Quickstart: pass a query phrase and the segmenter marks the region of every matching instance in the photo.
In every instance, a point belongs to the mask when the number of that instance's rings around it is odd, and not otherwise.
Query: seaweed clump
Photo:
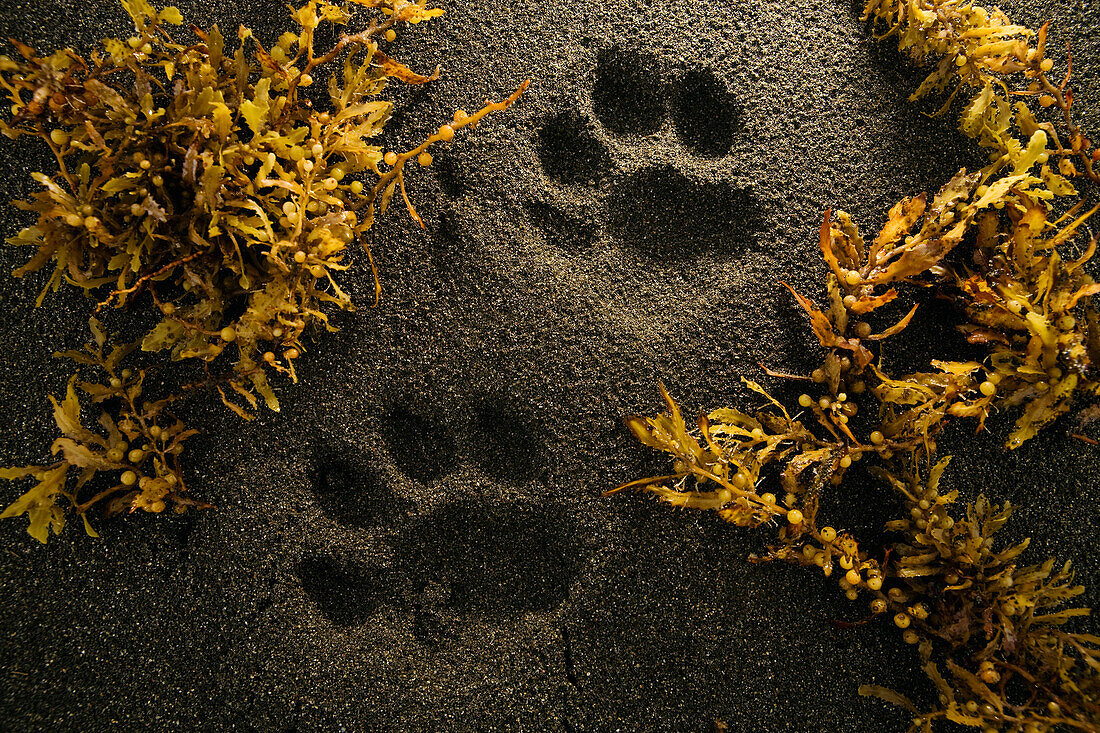
[[[1037,32],[1011,24],[1001,12],[944,0],[870,0],[864,18],[881,21],[916,60],[934,59],[937,67],[913,95],[914,100],[957,83],[941,115],[961,89],[977,90],[961,112],[960,129],[990,151],[988,165],[973,173],[961,170],[933,196],[907,197],[892,207],[880,232],[868,241],[846,213],[827,211],[817,239],[826,266],[827,305],[820,307],[788,285],[825,353],[821,366],[805,377],[769,373],[815,385],[790,411],[751,379],[743,382],[768,403],[759,410],[717,409],[689,424],[663,384],[664,412],[654,417],[628,417],[626,423],[639,442],[673,456],[671,473],[632,481],[615,488],[646,490],[672,506],[715,511],[725,520],[742,527],[777,526],[776,541],[752,561],[785,561],[835,575],[849,600],[864,598],[873,617],[888,618],[918,650],[922,667],[938,691],[939,706],[926,712],[897,692],[869,684],[859,690],[905,707],[913,713],[911,732],[929,732],[942,720],[991,731],[1097,730],[1100,725],[1100,636],[1064,629],[1089,609],[1065,607],[1085,589],[1074,583],[1069,563],[1021,564],[1028,542],[999,548],[995,538],[1014,508],[980,495],[960,512],[955,507],[960,493],[940,485],[951,457],[937,457],[937,438],[956,418],[975,420],[980,431],[994,410],[1017,415],[1005,447],[1016,450],[1059,416],[1100,394],[1100,330],[1092,299],[1100,290],[1086,267],[1099,242],[1085,227],[1099,206],[1086,210],[1076,186],[1100,183],[1094,166],[1100,155],[1073,120],[1069,69],[1057,85],[1047,77],[1055,63],[1045,55],[1046,26]],[[898,320],[880,323],[880,308],[917,289],[932,289],[958,307],[960,332],[987,354],[976,361],[933,360],[927,372],[891,376],[882,363],[880,345],[904,332],[918,308],[914,305]],[[852,534],[830,526],[819,514],[822,496],[843,486],[848,469],[861,460],[896,495],[902,515],[885,526],[892,538],[883,548],[863,548]],[[1011,104],[1009,94],[1039,101],[1037,114],[1023,100]],[[1096,408],[1084,408],[1082,421],[1094,419]]]
[[[268,377],[279,374],[293,382],[307,331],[333,329],[328,314],[354,307],[337,279],[349,267],[347,246],[363,237],[399,191],[412,218],[423,226],[405,187],[407,164],[431,165],[430,145],[452,140],[458,131],[515,102],[526,87],[471,114],[460,111],[417,146],[407,151],[385,150],[380,139],[393,104],[380,96],[390,79],[416,86],[439,76],[418,74],[380,50],[404,27],[439,17],[444,11],[406,0],[354,0],[349,4],[312,0],[289,9],[295,27],[268,49],[243,25],[233,51],[216,25],[206,30],[190,25],[191,39],[179,41],[168,28],[184,23],[178,8],[155,9],[145,0],[120,0],[137,29],[128,39],[109,38],[85,57],[68,48],[45,55],[13,39],[17,57],[0,56],[0,85],[10,101],[10,118],[0,120],[0,131],[11,138],[34,137],[48,145],[58,163],[56,173],[31,173],[43,190],[15,204],[38,218],[7,243],[35,250],[15,275],[50,272],[37,303],[67,283],[97,298],[96,316],[105,310],[150,311],[160,320],[133,344],[114,343],[93,316],[93,342],[82,352],[64,352],[100,378],[71,380],[64,401],[55,404],[55,418],[63,435],[52,447],[58,463],[3,470],[3,478],[35,477],[39,483],[0,514],[3,518],[29,514],[31,534],[42,541],[65,522],[57,499],[64,496],[87,525],[86,511],[102,501],[106,513],[206,506],[188,497],[177,461],[183,440],[193,432],[167,416],[166,405],[198,387],[214,389],[233,412],[248,420],[261,400],[275,412],[280,405]],[[121,364],[142,351],[198,366],[202,375],[153,401],[137,402],[146,371]],[[81,427],[79,391],[105,407],[102,436]],[[77,496],[98,472],[112,477],[88,499]],[[368,13],[355,32],[347,30],[357,10]],[[336,40],[321,48],[317,38],[333,36],[324,25],[333,27]],[[323,74],[329,75],[326,93],[313,93]],[[376,303],[381,287],[371,258]]]

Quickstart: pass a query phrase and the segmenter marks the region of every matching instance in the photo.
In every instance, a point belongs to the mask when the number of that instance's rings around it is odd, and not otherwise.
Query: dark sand
[[[531,89],[516,108],[463,135],[408,181],[428,228],[420,232],[397,207],[374,230],[373,246],[386,290],[373,311],[364,256],[344,280],[364,309],[338,318],[341,333],[319,338],[300,362],[301,384],[278,386],[284,412],[247,424],[205,400],[183,411],[205,434],[190,443],[191,490],[219,508],[178,518],[142,516],[99,524],[102,540],[85,538],[77,522],[43,548],[25,533],[25,520],[0,522],[0,729],[16,731],[191,730],[324,731],[705,731],[719,718],[733,731],[903,731],[908,715],[856,693],[859,683],[882,683],[928,701],[931,688],[897,633],[878,624],[840,630],[830,621],[860,619],[866,605],[844,601],[833,582],[793,567],[749,565],[743,558],[769,537],[723,525],[714,516],[676,512],[637,496],[599,497],[618,482],[661,470],[663,461],[632,444],[620,416],[659,408],[655,381],[662,378],[689,411],[749,400],[737,383],[742,372],[772,386],[756,364],[805,373],[817,357],[806,323],[776,279],[818,296],[823,278],[815,236],[825,207],[845,208],[872,233],[897,197],[936,188],[959,168],[982,160],[947,119],[930,120],[905,99],[922,78],[890,48],[870,41],[848,0],[753,4],[691,0],[678,3],[448,0],[446,17],[402,35],[393,54],[422,70],[443,64],[442,81],[397,95],[403,104],[389,129],[397,145],[411,144],[460,107],[470,110],[532,78]],[[1096,605],[1100,574],[1095,538],[1100,509],[1097,450],[1070,437],[1067,419],[1011,455],[999,449],[1004,420],[975,440],[961,423],[942,444],[957,455],[946,480],[971,498],[980,490],[1021,505],[1012,535],[1033,537],[1032,559],[1073,557]],[[39,279],[16,281],[2,277],[0,465],[43,460],[54,432],[45,395],[62,391],[69,366],[47,355],[82,340],[89,303],[69,291],[33,309]],[[0,32],[46,47],[90,44],[108,33],[129,35],[125,13],[106,0],[4,0]],[[1100,130],[1100,10],[1095,1],[1013,3],[1004,9],[1028,25],[1054,19],[1051,49],[1072,42],[1087,126]],[[242,20],[270,40],[289,27],[279,2],[179,2],[188,18],[232,29]],[[836,524],[871,538],[896,507],[883,487],[867,482],[827,504]],[[931,302],[891,363],[909,369],[961,350],[958,337],[940,332],[949,313]],[[22,197],[32,188],[25,172],[49,165],[36,147],[2,141],[2,199]],[[26,254],[3,249],[0,270],[10,271]],[[25,222],[9,209],[1,233],[11,235]]]

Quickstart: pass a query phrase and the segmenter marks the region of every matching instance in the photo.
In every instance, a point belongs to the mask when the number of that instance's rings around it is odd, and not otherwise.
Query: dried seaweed
[[[937,436],[959,417],[973,419],[981,431],[994,410],[1017,415],[1005,448],[1016,449],[1061,415],[1100,393],[1100,322],[1091,301],[1100,288],[1085,268],[1099,242],[1086,228],[1097,207],[1087,208],[1076,187],[1100,182],[1093,164],[1100,156],[1073,120],[1069,72],[1057,87],[1047,77],[1055,63],[1045,56],[1046,26],[1037,33],[1013,24],[999,11],[947,0],[870,0],[864,12],[918,62],[931,58],[935,67],[913,96],[914,100],[956,85],[939,114],[946,112],[960,89],[978,90],[961,112],[960,129],[990,151],[990,164],[972,173],[962,169],[930,199],[924,193],[895,203],[879,233],[868,243],[847,213],[826,211],[817,239],[825,263],[827,304],[821,307],[783,282],[806,314],[825,358],[807,379],[821,394],[802,394],[795,416],[757,384],[743,378],[745,385],[768,401],[760,410],[717,409],[689,426],[663,384],[664,414],[626,419],[638,441],[672,456],[672,473],[628,482],[613,491],[638,488],[676,507],[710,510],[739,527],[775,526],[776,541],[754,561],[783,561],[838,574],[840,587],[851,601],[865,596],[873,616],[886,616],[919,651],[923,669],[939,692],[939,707],[925,713],[900,693],[870,685],[859,689],[913,712],[912,731],[932,732],[934,722],[945,720],[990,731],[1097,730],[1100,726],[1100,637],[1063,628],[1089,610],[1065,606],[1085,589],[1073,584],[1069,563],[1017,564],[1029,543],[999,549],[995,537],[1013,511],[980,495],[960,513],[954,509],[959,491],[940,489],[949,458],[937,459]],[[929,371],[892,376],[882,362],[879,344],[902,333],[916,313],[915,304],[898,320],[877,323],[881,308],[919,289],[931,289],[957,306],[960,332],[987,352],[980,361],[931,360]],[[864,549],[851,535],[827,525],[819,513],[823,493],[843,485],[847,469],[862,459],[899,500],[904,515],[886,526],[894,539],[881,548]],[[1010,95],[1037,99],[1041,108],[1063,113],[1058,120],[1009,101]]]
[[[338,283],[352,242],[366,243],[364,235],[399,191],[412,218],[423,226],[405,187],[408,162],[431,165],[430,146],[451,141],[457,131],[515,103],[526,87],[471,114],[459,111],[418,146],[403,152],[384,149],[381,137],[393,104],[381,96],[390,79],[413,85],[433,81],[439,74],[420,75],[380,50],[402,29],[444,13],[409,0],[355,0],[347,5],[315,0],[290,8],[294,28],[268,49],[243,25],[234,51],[217,27],[174,33],[184,18],[175,7],[156,11],[146,0],[121,0],[137,31],[127,39],[110,38],[85,57],[68,48],[45,55],[15,40],[16,57],[0,56],[0,86],[11,103],[10,118],[0,120],[0,131],[12,138],[34,137],[46,143],[56,159],[57,172],[30,174],[43,189],[18,205],[38,218],[7,243],[33,249],[33,257],[14,274],[50,273],[37,303],[64,285],[74,285],[97,299],[96,313],[155,309],[160,321],[139,340],[140,350],[201,366],[202,380],[170,389],[162,401],[170,401],[200,385],[214,390],[231,410],[248,420],[260,401],[279,411],[272,376],[297,381],[296,361],[304,351],[307,332],[334,328],[329,315],[354,306]],[[82,517],[91,504],[75,498],[92,471],[122,468],[157,487],[171,475],[178,481],[157,500],[149,492],[129,493],[131,507],[160,512],[166,499],[178,508],[198,505],[184,498],[179,472],[167,467],[145,475],[140,463],[83,465],[66,443],[58,443],[71,467],[84,470],[70,489],[60,468],[9,469],[4,476],[29,475],[48,481],[10,506],[3,516],[32,512],[32,534],[45,541],[42,516],[59,517],[53,499],[66,495]],[[64,440],[78,442],[85,452],[109,447],[89,434],[69,435]],[[320,104],[304,91],[328,73],[327,100]],[[324,25],[335,29],[336,40],[327,48],[317,47],[317,30]],[[128,406],[124,420],[140,422],[160,413]],[[117,364],[94,363],[115,378]],[[376,303],[381,286],[371,258]],[[118,486],[96,497],[121,496]]]

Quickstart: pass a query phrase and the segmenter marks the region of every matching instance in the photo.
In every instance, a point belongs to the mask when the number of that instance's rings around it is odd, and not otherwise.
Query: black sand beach
[[[373,310],[371,273],[362,251],[343,281],[361,310],[334,318],[341,332],[317,337],[299,362],[300,384],[276,384],[284,410],[245,424],[212,400],[196,400],[179,411],[204,433],[189,443],[190,490],[218,508],[179,517],[145,515],[99,523],[97,541],[73,523],[44,547],[27,535],[25,519],[0,522],[0,729],[14,731],[199,730],[317,731],[709,731],[717,719],[736,732],[901,732],[909,722],[905,711],[856,694],[860,683],[880,683],[927,702],[935,694],[900,635],[878,623],[839,629],[866,614],[817,573],[744,561],[770,538],[702,514],[674,511],[644,496],[599,497],[619,482],[663,471],[663,459],[634,443],[621,416],[659,409],[658,378],[690,412],[750,400],[738,383],[743,373],[790,399],[798,390],[767,378],[759,365],[806,374],[820,358],[804,318],[777,280],[818,297],[824,272],[815,238],[825,208],[843,208],[872,233],[899,197],[937,188],[961,167],[979,167],[984,157],[934,107],[905,101],[922,77],[889,44],[872,41],[849,0],[679,3],[447,0],[445,17],[402,33],[391,54],[421,71],[443,66],[438,83],[392,91],[400,106],[387,130],[394,147],[410,147],[450,116],[533,81],[518,105],[463,133],[407,182],[427,228],[423,230],[395,206],[371,231],[384,294]],[[1098,449],[1074,438],[1066,419],[1013,453],[1001,449],[1006,417],[979,436],[960,422],[940,442],[955,457],[946,480],[971,500],[979,491],[1020,506],[1008,538],[1033,537],[1029,559],[1072,558],[1088,591],[1081,605],[1100,605]],[[70,290],[33,307],[42,278],[16,279],[1,276],[0,466],[44,460],[55,432],[46,395],[62,392],[70,366],[48,354],[81,343],[92,304]],[[44,49],[68,45],[87,50],[105,35],[130,35],[129,18],[111,0],[0,1],[0,32]],[[1100,5],[1093,1],[1012,3],[1001,8],[1032,28],[1052,19],[1050,48],[1072,47],[1083,126],[1100,130]],[[891,361],[900,371],[966,349],[945,306],[929,300]],[[248,24],[267,42],[291,27],[280,2],[177,2],[199,26]],[[887,490],[866,476],[852,491],[827,500],[835,525],[872,539],[897,507]],[[26,174],[51,162],[33,143],[0,140],[0,199],[22,198],[35,187]],[[28,254],[0,248],[0,271],[11,272]],[[27,222],[9,206],[0,233],[9,237]],[[5,482],[0,505],[19,495]]]

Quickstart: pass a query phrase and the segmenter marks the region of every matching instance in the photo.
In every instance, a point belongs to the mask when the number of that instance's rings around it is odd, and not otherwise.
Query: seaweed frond
[[[895,203],[875,238],[868,242],[846,212],[827,210],[816,238],[825,264],[826,305],[820,306],[785,282],[824,352],[822,364],[803,379],[815,386],[799,397],[795,416],[756,383],[742,379],[769,403],[755,412],[726,407],[710,412],[689,429],[677,404],[661,385],[666,410],[656,417],[626,419],[639,442],[671,455],[672,474],[627,482],[618,488],[642,489],[675,506],[708,510],[740,526],[774,525],[776,541],[750,561],[779,560],[838,574],[840,589],[853,601],[864,595],[872,617],[888,618],[918,650],[922,668],[938,691],[939,707],[924,713],[904,695],[872,684],[859,689],[912,712],[911,732],[931,733],[935,722],[946,721],[990,731],[1099,730],[1100,726],[1100,637],[1066,628],[1090,610],[1066,605],[1085,591],[1073,581],[1069,563],[1019,564],[1029,542],[998,548],[995,537],[1014,509],[981,495],[959,512],[957,490],[940,488],[950,458],[937,459],[937,439],[957,419],[974,419],[981,431],[994,411],[1015,411],[1018,418],[1004,445],[1016,450],[1058,417],[1100,395],[1100,319],[1092,302],[1100,286],[1086,270],[1099,242],[1087,225],[1100,206],[1087,208],[1076,186],[1098,184],[1096,149],[1073,120],[1069,66],[1057,87],[1048,77],[1055,63],[1045,55],[1046,25],[1037,32],[1010,23],[1002,12],[950,0],[869,0],[863,14],[917,61],[937,64],[912,97],[913,101],[956,85],[939,114],[945,113],[960,90],[977,90],[962,110],[959,129],[989,151],[989,164],[977,171],[961,170],[930,199],[924,193]],[[889,374],[881,358],[881,342],[900,337],[917,311],[914,304],[899,318],[881,322],[879,309],[927,288],[956,306],[959,331],[987,354],[974,362],[931,358],[928,370],[904,375]],[[903,514],[885,526],[892,538],[880,548],[862,548],[850,534],[826,524],[819,511],[825,491],[842,491],[847,469],[861,459],[891,489]],[[1094,405],[1081,411],[1082,420],[1093,420],[1100,411]],[[1039,100],[1037,112],[1012,96]]]
[[[382,51],[405,27],[441,16],[443,10],[407,0],[357,0],[350,4],[308,0],[289,8],[293,27],[268,48],[244,25],[237,30],[235,49],[216,26],[177,31],[184,18],[176,8],[154,9],[146,0],[120,0],[136,27],[133,37],[104,39],[102,48],[84,56],[69,48],[45,55],[15,40],[16,56],[0,56],[0,88],[10,104],[10,116],[0,120],[0,131],[11,138],[38,138],[55,156],[57,171],[30,173],[42,190],[15,204],[38,218],[7,242],[34,252],[14,274],[50,273],[37,303],[66,284],[80,288],[97,301],[96,314],[153,310],[159,321],[139,341],[140,350],[201,368],[201,380],[169,389],[169,400],[202,386],[215,388],[227,408],[250,420],[260,401],[276,412],[280,406],[272,378],[296,381],[308,332],[336,329],[329,317],[355,308],[340,282],[352,243],[361,243],[370,259],[376,302],[382,289],[365,234],[399,189],[412,218],[423,226],[405,186],[409,161],[431,165],[429,148],[452,141],[459,131],[516,102],[528,84],[469,115],[460,111],[410,151],[386,150],[382,136],[394,105],[382,95],[391,80],[414,86],[434,81],[440,73],[419,74]],[[63,493],[40,488],[40,496]]]

